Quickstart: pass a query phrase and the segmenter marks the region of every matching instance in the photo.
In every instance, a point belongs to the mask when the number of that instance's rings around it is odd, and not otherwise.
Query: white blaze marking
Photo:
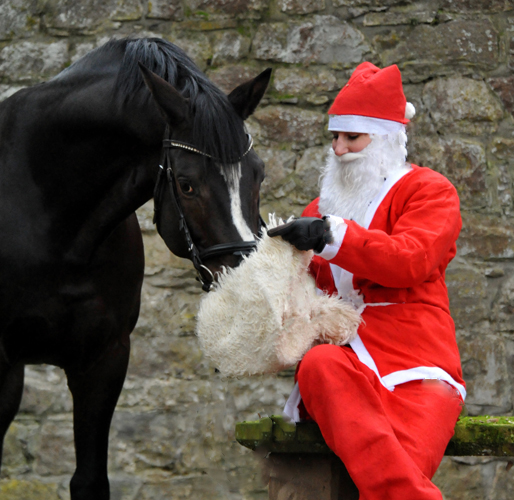
[[[245,220],[242,213],[240,190],[240,180],[242,175],[241,170],[241,162],[230,166],[230,168],[221,168],[221,173],[227,183],[229,193],[232,219],[234,225],[238,231],[243,241],[254,241],[254,236],[251,230]]]

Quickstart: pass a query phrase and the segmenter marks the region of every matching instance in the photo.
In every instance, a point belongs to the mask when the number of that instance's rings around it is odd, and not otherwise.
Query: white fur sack
[[[235,269],[227,269],[220,277],[214,291],[207,294],[201,301],[196,330],[203,352],[226,378],[278,372],[297,363],[312,346],[324,343],[344,345],[354,338],[361,320],[360,316],[351,305],[335,297],[317,295],[315,283],[307,269],[314,252],[301,252],[280,237],[271,238],[266,233],[258,243],[257,250],[251,254]],[[270,215],[269,228],[282,224],[282,220]]]

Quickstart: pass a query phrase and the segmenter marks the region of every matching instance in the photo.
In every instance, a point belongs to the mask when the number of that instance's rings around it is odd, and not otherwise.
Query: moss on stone
[[[236,424],[236,440],[242,445],[251,449],[263,448],[270,452],[281,453],[332,453],[324,441],[318,426],[314,423],[308,422],[296,424],[288,423],[280,416],[270,416],[257,421],[243,422]],[[455,434],[448,446],[445,454],[451,456],[514,456],[514,417],[501,417],[480,416],[476,417],[461,417],[455,426]]]
[[[21,499],[40,500],[59,500],[59,497],[57,493],[57,485],[54,483],[44,483],[36,481],[30,481],[13,479],[0,483],[0,497],[3,500],[17,500]]]

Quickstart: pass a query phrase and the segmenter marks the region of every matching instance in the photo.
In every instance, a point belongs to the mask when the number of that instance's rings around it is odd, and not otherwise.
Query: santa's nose
[[[340,136],[334,143],[333,146],[334,152],[337,156],[341,156],[349,152],[349,149],[347,145],[345,140]]]

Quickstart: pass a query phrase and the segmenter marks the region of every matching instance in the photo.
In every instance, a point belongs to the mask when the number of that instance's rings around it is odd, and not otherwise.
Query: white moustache
[[[363,153],[355,153],[349,152],[339,157],[339,161],[342,163],[348,163],[356,160],[359,159],[365,158],[367,155]]]

